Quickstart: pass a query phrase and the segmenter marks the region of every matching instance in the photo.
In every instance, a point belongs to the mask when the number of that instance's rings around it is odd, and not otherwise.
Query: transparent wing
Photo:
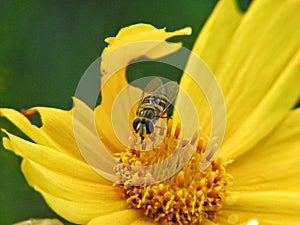
[[[165,114],[165,113],[169,107],[175,100],[178,94],[179,88],[179,86],[177,82],[173,81],[168,82],[164,84],[162,83],[161,79],[157,78],[154,78],[147,84],[143,91],[142,95],[138,104],[137,113],[139,110],[140,106],[143,101],[145,97],[152,95],[152,96],[156,96],[160,98],[165,98],[167,104],[164,108],[164,110],[159,114],[161,115]]]
[[[167,98],[168,101],[171,105],[174,102],[178,94],[179,88],[179,87],[178,83],[174,81],[171,81],[166,83],[160,87],[157,88],[153,93],[153,95],[159,96],[163,96],[163,97]]]
[[[160,116],[165,114],[170,106],[175,100],[178,94],[179,88],[179,87],[178,83],[174,81],[172,81],[165,83],[165,84],[157,89],[153,92],[153,95],[162,97],[166,98],[167,102],[167,104],[164,109],[161,113]]]
[[[152,79],[145,87],[143,91],[142,97],[144,97],[144,95],[153,93],[154,91],[158,89],[158,88],[163,86],[163,84],[160,78],[156,77],[157,78]]]
[[[152,79],[145,87],[143,90],[143,91],[138,104],[137,111],[138,111],[140,106],[142,102],[145,97],[150,95],[156,90],[160,87],[164,85],[163,84],[160,78],[156,77],[157,78]]]

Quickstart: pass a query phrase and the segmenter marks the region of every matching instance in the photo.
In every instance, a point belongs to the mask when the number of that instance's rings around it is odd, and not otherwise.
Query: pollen
[[[220,158],[216,158],[206,170],[202,171],[199,170],[199,164],[207,146],[208,141],[204,138],[198,135],[191,138],[191,140],[180,139],[180,125],[176,128],[174,134],[171,133],[170,125],[164,132],[157,130],[142,144],[136,141],[132,143],[131,148],[121,153],[117,154],[120,164],[114,168],[118,179],[114,185],[120,188],[129,208],[134,208],[143,210],[145,215],[162,224],[197,224],[206,219],[216,222],[216,218],[221,209],[225,196],[226,187],[230,182],[231,176],[225,172],[226,165]],[[184,153],[176,155],[171,162],[154,168],[151,173],[144,174],[137,170],[133,171],[131,166],[143,168],[143,167],[157,164],[165,160],[176,151]],[[142,151],[150,146],[155,146],[152,151]],[[161,143],[156,146],[153,144],[156,140],[160,140],[163,136]],[[157,179],[157,174],[160,174],[168,179]],[[172,173],[177,168],[182,168],[174,174]]]

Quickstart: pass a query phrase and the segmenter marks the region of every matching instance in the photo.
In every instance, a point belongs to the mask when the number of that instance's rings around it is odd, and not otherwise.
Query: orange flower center
[[[200,171],[198,166],[205,150],[207,142],[200,136],[196,144],[197,137],[193,137],[191,140],[179,140],[179,125],[172,136],[170,122],[165,136],[158,128],[146,143],[132,142],[132,148],[116,155],[120,161],[119,165],[114,168],[119,181],[113,185],[119,186],[124,196],[129,207],[143,210],[145,215],[165,224],[194,224],[199,223],[205,218],[214,221],[221,208],[223,200],[225,196],[225,191],[231,176],[225,172],[225,164],[217,157],[205,171]],[[137,171],[133,173],[129,166],[146,166],[161,162],[173,153],[176,147],[183,152],[194,150],[193,154],[184,166],[174,175],[171,174],[174,168],[178,167],[185,158],[184,154],[177,156],[167,168],[155,167],[152,173],[142,174]],[[163,141],[151,151],[142,151],[157,139],[161,138],[164,135]],[[155,182],[155,174],[166,174],[168,179],[159,182]],[[138,182],[144,184],[141,186],[130,185]],[[139,148],[141,151],[134,150]]]

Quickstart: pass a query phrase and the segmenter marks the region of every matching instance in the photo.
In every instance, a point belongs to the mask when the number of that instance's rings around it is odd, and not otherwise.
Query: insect
[[[178,83],[174,81],[170,81],[164,84],[162,82],[160,78],[154,78],[147,84],[143,91],[140,101],[139,101],[136,113],[136,117],[133,122],[133,127],[136,134],[140,136],[142,144],[145,137],[153,133],[155,125],[159,119],[163,117],[163,116],[168,110],[170,106],[174,101],[177,96],[179,89]]]

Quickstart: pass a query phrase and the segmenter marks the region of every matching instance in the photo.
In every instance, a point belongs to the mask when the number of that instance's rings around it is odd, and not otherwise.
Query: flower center
[[[217,157],[205,171],[200,171],[198,167],[207,144],[203,137],[199,137],[197,142],[197,135],[190,140],[179,140],[179,125],[172,136],[170,124],[164,133],[159,128],[147,139],[145,143],[133,142],[131,148],[121,153],[117,154],[120,164],[114,168],[119,181],[113,185],[119,186],[124,196],[129,207],[143,210],[145,215],[165,224],[192,224],[199,223],[204,219],[215,220],[217,215],[221,208],[223,200],[225,196],[225,189],[229,182],[230,175],[225,172],[225,164]],[[164,164],[165,168],[158,166],[153,168],[151,173],[144,174],[135,169],[133,173],[132,166],[138,167],[152,165],[163,161],[175,151],[176,145],[178,150],[184,153],[193,150],[193,153],[183,166],[182,163],[185,158],[185,154],[180,154],[172,159],[172,164]],[[142,151],[142,150],[153,145],[155,141],[163,137],[163,141],[151,151]],[[167,179],[161,181],[155,182],[157,178],[156,174],[166,174]],[[182,168],[174,174],[171,172],[182,164]],[[132,184],[138,184],[144,185],[137,186]],[[138,151],[134,149],[141,149]]]

